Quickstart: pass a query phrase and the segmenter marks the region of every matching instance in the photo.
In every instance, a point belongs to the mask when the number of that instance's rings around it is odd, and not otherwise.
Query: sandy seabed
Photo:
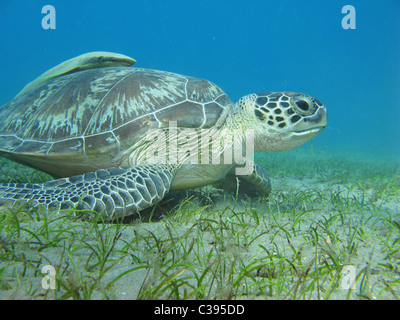
[[[230,194],[212,187],[170,193],[163,202],[121,222],[105,223],[92,214],[70,210],[59,212],[39,212],[20,206],[0,207],[0,299],[345,299],[400,299],[400,160],[395,157],[374,158],[359,154],[294,151],[257,156],[256,161],[270,173],[274,189],[268,198],[249,198],[239,189],[239,194]],[[1,182],[42,182],[50,177],[2,159]]]

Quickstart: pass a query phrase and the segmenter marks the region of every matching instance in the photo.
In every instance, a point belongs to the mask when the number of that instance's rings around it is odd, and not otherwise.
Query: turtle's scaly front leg
[[[0,202],[30,201],[30,204],[36,207],[43,205],[47,208],[64,209],[72,207],[79,209],[87,209],[95,211],[107,218],[116,218],[130,215],[153,205],[161,200],[169,190],[174,176],[175,168],[167,165],[159,165],[155,166],[148,165],[144,166],[103,169],[81,175],[49,181],[42,184],[17,183],[5,184],[0,184]]]
[[[236,178],[240,179],[239,180],[239,191],[249,196],[255,196],[268,197],[271,192],[271,182],[268,173],[263,168],[256,164],[252,162],[252,172],[248,175],[235,175],[235,166],[232,169],[223,180],[218,182],[214,184],[217,188],[221,188],[228,192],[232,193],[236,193],[237,183]]]

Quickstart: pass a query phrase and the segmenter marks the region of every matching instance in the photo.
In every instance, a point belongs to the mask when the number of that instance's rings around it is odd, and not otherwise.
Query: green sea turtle
[[[0,184],[0,201],[12,204],[16,201],[29,201],[31,205],[62,209],[71,207],[93,210],[110,219],[131,215],[157,203],[171,190],[191,188],[217,183],[236,175],[242,185],[265,196],[269,194],[271,187],[267,172],[251,161],[252,153],[288,150],[297,147],[320,133],[327,124],[326,109],[319,100],[305,94],[289,92],[270,92],[246,95],[234,104],[220,88],[209,81],[168,72],[123,66],[135,60],[115,59],[113,63],[96,59],[97,53],[89,53],[55,67],[33,82],[16,97],[0,109],[0,155],[48,173],[58,179],[41,184],[21,183]]]

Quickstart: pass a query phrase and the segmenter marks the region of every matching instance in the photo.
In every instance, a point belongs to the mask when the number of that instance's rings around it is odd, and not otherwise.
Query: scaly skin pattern
[[[81,175],[49,181],[42,184],[19,183],[0,184],[0,198],[12,203],[19,201],[28,201],[35,207],[43,206],[47,209],[64,209],[73,207],[77,209],[86,209],[95,211],[101,214],[106,218],[117,218],[129,215],[153,205],[161,200],[169,190],[175,171],[174,167],[166,165],[146,166],[104,169]]]
[[[269,195],[271,191],[271,184],[270,179],[268,174],[263,168],[256,164],[254,164],[253,172],[249,175],[245,176],[240,176],[240,180],[243,182],[247,182],[252,186],[256,193],[260,195],[265,197]]]
[[[221,188],[230,193],[235,193],[237,188],[239,182],[239,187],[240,193],[245,194],[249,196],[257,196],[266,197],[270,195],[271,189],[271,182],[267,171],[258,165],[252,162],[252,173],[248,175],[235,175],[235,167],[228,173],[224,179],[214,184],[215,188]],[[238,179],[239,181],[235,180]]]

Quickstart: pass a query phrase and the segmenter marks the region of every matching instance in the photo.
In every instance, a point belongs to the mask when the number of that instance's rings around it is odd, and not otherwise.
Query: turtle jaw
[[[293,136],[300,138],[306,138],[306,141],[320,134],[327,125],[327,114],[324,106],[318,108],[317,112],[311,116],[307,116],[303,118],[292,126],[292,132]]]
[[[313,138],[321,133],[325,127],[326,126],[320,126],[316,127],[299,131],[294,131],[292,132],[293,136],[300,137],[309,137]]]
[[[327,124],[327,119],[326,110],[323,106],[318,109],[316,113],[311,116],[307,116],[303,118],[298,122],[294,125],[288,133],[288,140],[289,144],[294,145],[290,149],[297,147],[319,135],[323,131]]]
[[[323,131],[323,127],[317,127],[299,132],[292,131],[280,132],[271,133],[260,135],[256,135],[255,141],[254,152],[278,152],[290,150],[298,147],[316,136]]]
[[[307,136],[311,138],[315,137],[323,131],[327,124],[327,117],[326,110],[324,107],[320,107],[315,114],[311,116],[305,117],[300,121],[293,126],[293,135],[299,137]]]

